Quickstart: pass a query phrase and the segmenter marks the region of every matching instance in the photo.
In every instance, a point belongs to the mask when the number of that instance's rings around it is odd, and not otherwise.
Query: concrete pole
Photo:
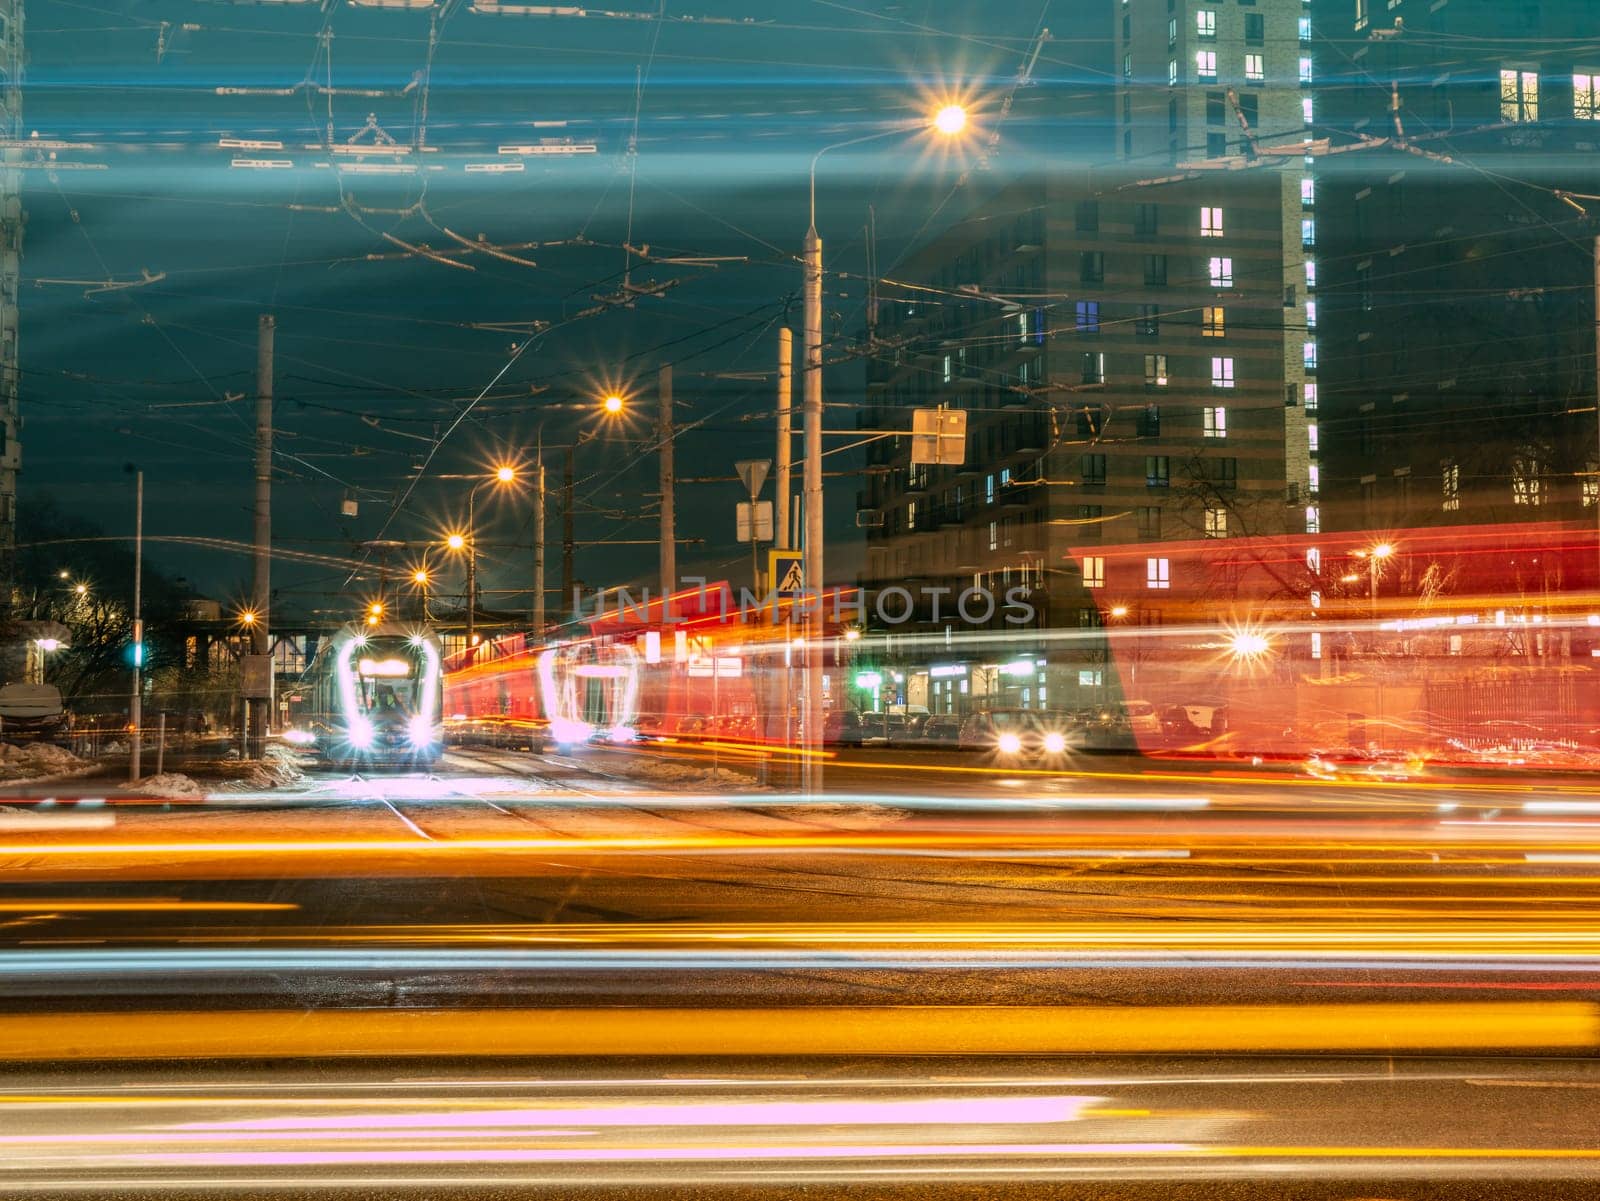
[[[779,330],[777,418],[777,442],[775,466],[775,523],[774,536],[777,547],[785,549],[790,548],[792,535],[790,508],[792,484],[792,331],[786,327]]]
[[[804,508],[805,526],[804,569],[809,617],[806,622],[805,679],[802,721],[806,792],[813,793],[821,789],[820,761],[814,757],[821,748],[824,734],[822,677],[823,659],[824,522],[822,468],[823,381],[822,366],[822,242],[813,223],[805,239],[804,314]]]
[[[477,534],[475,514],[476,486],[469,493],[469,500],[466,537],[467,541],[467,596],[466,637],[468,662],[472,660],[476,627],[477,593],[476,569],[477,561]]]
[[[677,577],[675,549],[675,484],[673,390],[671,365],[663,365],[658,372],[658,391],[659,407],[658,438],[659,444],[660,538],[659,567],[661,594],[664,601],[676,591]]]
[[[141,776],[143,630],[142,611],[143,472],[139,470],[136,474],[135,505],[135,551],[133,593],[133,643],[132,686],[130,700],[130,751],[129,782],[137,782]]]
[[[275,317],[263,313],[258,320],[257,393],[256,407],[253,608],[256,618],[251,627],[252,655],[270,655],[271,475],[273,447],[273,409]],[[264,749],[264,740],[271,718],[272,702],[268,699],[248,704],[249,724],[249,746],[252,757],[259,757]]]
[[[572,612],[573,604],[572,593],[576,583],[574,558],[575,548],[574,519],[574,448],[570,445],[565,448],[563,461],[562,504],[563,516],[562,559],[561,563],[562,583],[561,612],[565,614]]]
[[[532,635],[541,642],[546,625],[546,558],[545,535],[546,513],[546,485],[545,468],[542,456],[542,435],[534,471],[534,566],[532,618]]]

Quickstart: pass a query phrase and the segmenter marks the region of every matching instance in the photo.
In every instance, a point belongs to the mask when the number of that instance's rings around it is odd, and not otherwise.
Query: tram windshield
[[[375,720],[408,721],[419,713],[428,670],[427,652],[419,640],[396,636],[369,638],[354,654],[351,661],[357,704],[363,714]]]

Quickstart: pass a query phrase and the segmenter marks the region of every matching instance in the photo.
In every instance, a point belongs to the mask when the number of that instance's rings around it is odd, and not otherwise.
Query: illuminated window
[[[1450,461],[1443,464],[1441,477],[1442,489],[1442,510],[1447,511],[1458,511],[1460,507],[1460,468],[1458,463]]]
[[[1169,51],[1175,50],[1177,41],[1177,35],[1178,27],[1177,18],[1169,18],[1168,25],[1168,39]]]
[[[1247,82],[1263,82],[1265,78],[1264,55],[1257,53],[1246,53],[1245,58],[1245,75]]]
[[[1103,683],[1103,671],[1099,669],[1079,669],[1078,676],[1079,687],[1101,687]]]
[[[1315,413],[1318,408],[1318,400],[1317,383],[1305,383],[1303,392],[1304,408],[1307,413]]]
[[[1198,79],[1202,81],[1215,81],[1217,77],[1217,52],[1213,50],[1202,50],[1196,52],[1195,59]]]
[[[1514,456],[1512,463],[1513,502],[1518,505],[1541,506],[1545,499],[1545,477],[1542,465],[1534,455],[1525,453]]]
[[[1144,356],[1145,362],[1145,384],[1150,387],[1167,387],[1169,380],[1167,362],[1167,356],[1163,354],[1148,354]]]
[[[1309,56],[1301,56],[1299,60],[1299,79],[1301,83],[1310,83],[1313,79],[1313,59]],[[1305,25],[1309,25],[1308,19]]]
[[[1233,263],[1231,257],[1212,257],[1209,261],[1209,278],[1211,286],[1220,288],[1233,286]]]
[[[1105,356],[1103,352],[1090,352],[1083,355],[1081,382],[1087,384],[1097,384],[1104,383],[1105,377]]]
[[[1322,657],[1322,636],[1320,632],[1313,632],[1310,637],[1311,639],[1311,659],[1319,659]]]
[[[1301,224],[1302,247],[1312,247],[1316,240],[1316,223],[1314,218],[1303,218]]]
[[[1318,427],[1315,423],[1307,425],[1308,447],[1309,451],[1314,454],[1318,453],[1319,443],[1319,436]]]
[[[951,355],[947,354],[943,356],[942,373],[943,382],[948,383],[952,382],[953,378],[953,360]]]
[[[1205,536],[1209,538],[1222,538],[1227,536],[1227,514],[1224,508],[1206,508],[1204,516],[1204,524]]]
[[[1503,68],[1500,72],[1501,100],[1501,119],[1505,122],[1521,123],[1534,122],[1539,119],[1538,74],[1534,71],[1515,68]]]
[[[1100,302],[1086,301],[1076,301],[1076,324],[1078,332],[1093,333],[1100,333]]]
[[[999,540],[998,535],[998,522],[992,521],[988,523],[988,546],[991,551],[997,549]]]
[[[1216,39],[1217,19],[1217,14],[1215,10],[1201,9],[1196,12],[1196,36],[1202,39],[1212,40]]]
[[[1202,207],[1200,211],[1200,233],[1202,237],[1221,237],[1224,233],[1224,209],[1216,207]]]
[[[1313,339],[1303,343],[1304,367],[1308,370],[1316,370],[1318,363],[1318,349],[1317,344]]]
[[[1168,72],[1169,78],[1169,85],[1175,86],[1178,81],[1178,62],[1175,60],[1169,60],[1169,68]]]
[[[1600,73],[1573,74],[1574,103],[1573,114],[1576,119],[1593,121],[1600,120],[1600,82]]]
[[[1313,496],[1318,495],[1320,490],[1320,466],[1314,463],[1309,465],[1308,470],[1308,492]]]
[[[1085,588],[1101,588],[1105,586],[1105,561],[1103,557],[1095,556],[1088,556],[1083,559],[1083,579]]]
[[[1311,18],[1303,16],[1298,19],[1298,26],[1299,40],[1303,43],[1309,43],[1312,39],[1312,25]],[[1303,74],[1303,78],[1309,78],[1309,74]]]
[[[1224,337],[1226,332],[1226,309],[1222,306],[1202,306],[1202,335],[1208,337]]]
[[[1203,435],[1208,438],[1224,438],[1227,434],[1227,410],[1223,407],[1208,406],[1203,409]]]
[[[1581,481],[1582,504],[1585,508],[1594,505],[1600,498],[1600,463],[1592,459],[1587,461]]]
[[[1170,589],[1170,560],[1164,557],[1151,557],[1146,560],[1147,568],[1146,584],[1148,589]]]
[[[1314,102],[1311,96],[1306,96],[1301,99],[1303,123],[1309,126],[1314,123]]]
[[[1017,313],[1017,321],[1019,342],[1025,344],[1029,341],[1030,329],[1027,311],[1024,310]]]
[[[1305,508],[1306,533],[1311,534],[1320,533],[1320,510],[1318,506],[1310,505]]]
[[[1308,329],[1316,329],[1318,319],[1317,312],[1317,303],[1314,301],[1308,301],[1306,305],[1306,321]]]
[[[1212,357],[1212,366],[1211,383],[1214,388],[1225,388],[1230,389],[1235,386],[1235,360],[1231,357]]]
[[[1308,259],[1305,263],[1305,271],[1307,288],[1315,288],[1317,283],[1317,266],[1315,261]]]
[[[906,524],[908,530],[916,530],[918,503],[913,500],[908,503],[906,512],[907,516]]]
[[[1312,206],[1315,202],[1315,187],[1314,180],[1309,177],[1301,180],[1301,196],[1302,204],[1306,206]]]

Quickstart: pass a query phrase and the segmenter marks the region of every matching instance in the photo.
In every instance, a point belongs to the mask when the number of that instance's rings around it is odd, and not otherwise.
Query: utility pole
[[[804,495],[805,543],[803,548],[806,591],[805,677],[802,722],[806,792],[811,793],[820,789],[820,763],[815,757],[822,747],[824,731],[822,691],[824,544],[822,461],[823,388],[822,365],[822,242],[815,227],[813,176],[813,216],[804,244]]]
[[[574,448],[570,445],[564,449],[562,495],[563,531],[561,567],[562,577],[562,613],[569,613],[572,602],[572,591],[575,583],[574,574]]]
[[[659,420],[658,424],[660,511],[660,541],[659,564],[661,594],[664,602],[675,592],[677,579],[675,550],[674,467],[674,430],[672,368],[670,364],[661,367],[658,374]]]
[[[132,687],[130,699],[130,751],[129,782],[137,782],[141,776],[143,635],[142,602],[143,481],[143,471],[138,470],[135,477],[135,553],[133,591],[133,612]]]
[[[473,656],[472,648],[476,646],[477,578],[477,534],[475,510],[477,487],[473,486],[469,493],[467,525],[466,639],[469,657]]]
[[[546,601],[545,526],[546,522],[545,499],[546,482],[541,431],[534,471],[534,592],[532,610],[532,635],[537,640],[542,641],[546,623]]]
[[[792,459],[792,331],[786,327],[779,329],[776,468],[775,483],[775,544],[782,549],[791,549],[793,537],[790,514]]]
[[[273,385],[275,318],[269,314],[261,314],[258,321],[257,393],[256,414],[253,609],[255,620],[251,626],[252,654],[259,656],[270,655],[271,474],[273,447]],[[247,700],[249,753],[258,759],[263,753],[265,736],[270,720],[272,703],[270,697]]]
[[[1600,569],[1600,235],[1596,235],[1593,246],[1593,262],[1595,319],[1594,332],[1596,359],[1595,372],[1596,418],[1597,423],[1596,440],[1596,474],[1593,480],[1597,529],[1597,569]],[[1600,574],[1597,574],[1596,588],[1600,591]],[[1582,495],[1582,489],[1580,485],[1580,500]]]

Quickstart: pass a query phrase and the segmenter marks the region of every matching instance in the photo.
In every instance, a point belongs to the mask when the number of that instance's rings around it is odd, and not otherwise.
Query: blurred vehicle
[[[830,711],[825,717],[823,729],[823,740],[826,745],[862,745],[867,739],[869,730],[858,711],[847,709]]]
[[[1305,771],[1317,779],[1334,780],[1403,781],[1415,778],[1423,773],[1424,761],[1420,755],[1372,748],[1340,747],[1312,751],[1305,763]]]
[[[1046,753],[1047,731],[1035,711],[1019,709],[995,709],[972,713],[961,726],[958,743],[962,749],[987,751],[1008,758],[1036,757]],[[1050,740],[1053,746],[1057,739],[1062,739],[1056,751],[1065,750],[1065,742],[1059,731],[1049,731],[1056,736]]]
[[[924,745],[944,747],[954,747],[959,744],[962,725],[962,719],[954,714],[938,714],[927,717],[921,724],[921,735],[920,742]]]
[[[72,730],[72,715],[66,707],[59,689],[53,685],[41,684],[13,683],[0,687],[0,739],[11,742],[28,741],[53,741],[64,742],[70,738]]]

